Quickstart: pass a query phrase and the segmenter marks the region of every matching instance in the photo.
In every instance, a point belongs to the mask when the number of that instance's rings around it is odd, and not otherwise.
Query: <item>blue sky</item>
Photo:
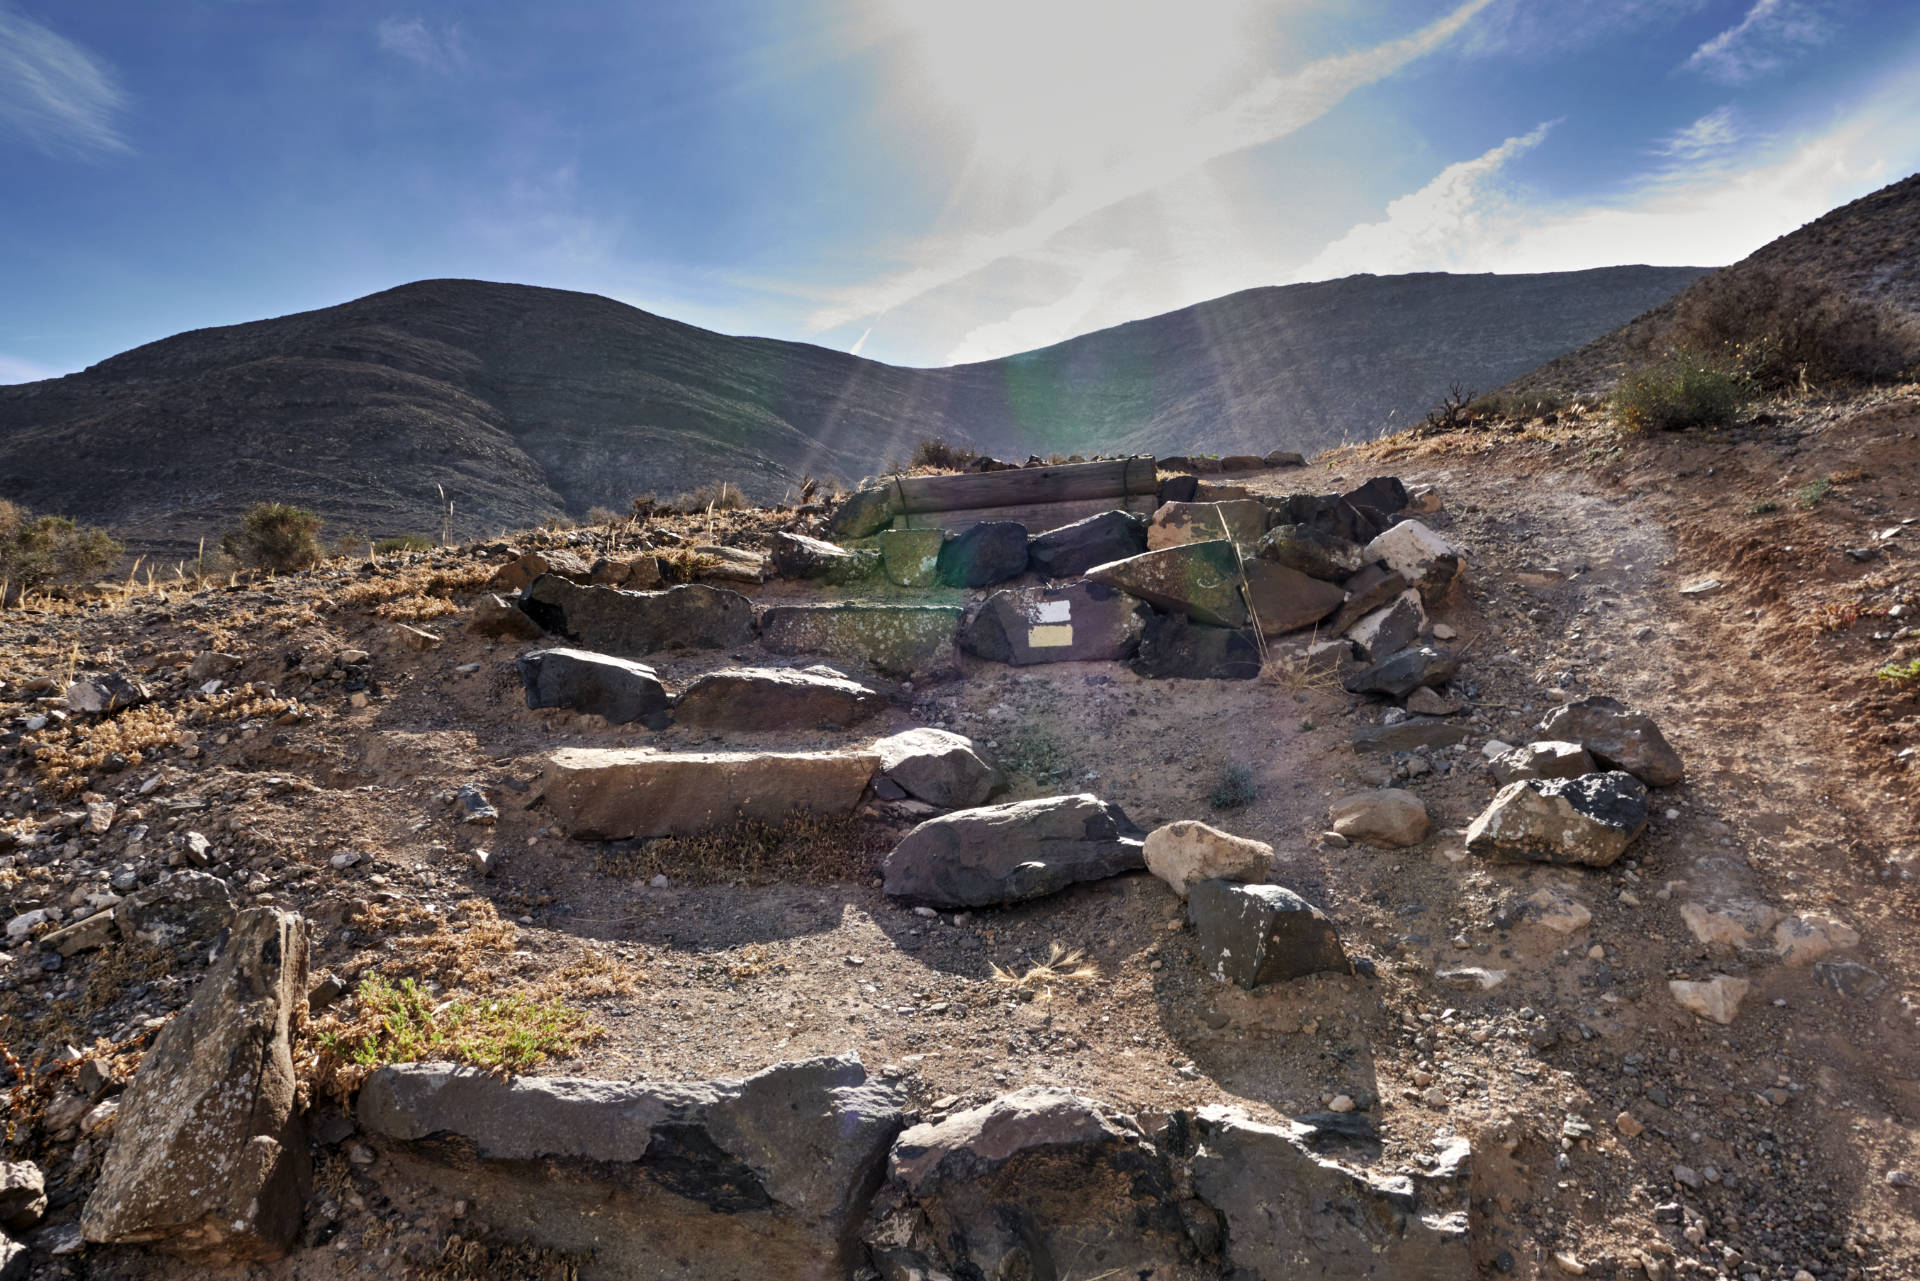
[[[934,365],[1006,354],[1243,288],[1373,271],[1539,271],[1625,263],[1724,264],[1835,206],[1920,169],[1920,5],[1907,0],[1177,0],[675,0],[659,3],[295,3],[291,0],[0,0],[0,382],[56,375],[169,333],[326,306],[414,279],[456,275],[587,290],[722,331],[802,339],[904,364]]]

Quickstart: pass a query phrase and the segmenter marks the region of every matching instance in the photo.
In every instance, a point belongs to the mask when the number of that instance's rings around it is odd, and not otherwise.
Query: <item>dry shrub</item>
[[[635,994],[648,975],[630,962],[589,945],[572,961],[553,975],[561,991],[577,999],[582,999]]]
[[[123,554],[124,546],[101,529],[77,524],[69,518],[58,516],[33,517],[26,508],[0,498],[0,604],[13,604],[27,591],[53,586],[70,587],[91,583]]]
[[[392,932],[393,958],[383,961],[382,969],[391,975],[423,980],[446,986],[486,987],[495,981],[500,961],[514,952],[519,937],[516,924],[500,917],[491,901],[471,897],[456,904],[444,917],[421,909],[395,910],[399,905],[375,905],[355,923],[370,931]],[[430,921],[434,928],[419,934],[399,933]]]
[[[447,1239],[437,1260],[413,1268],[409,1274],[420,1281],[499,1281],[510,1278],[514,1281],[578,1281],[582,1266],[590,1257],[522,1243],[489,1243],[452,1234]]]
[[[1892,378],[1920,364],[1920,326],[1888,305],[1856,297],[1803,272],[1748,267],[1726,269],[1703,277],[1680,296],[1666,341],[1679,349],[1727,356],[1764,391],[1781,391],[1804,384],[1825,385],[1877,381]]]
[[[368,608],[377,616],[394,621],[420,621],[459,612],[452,598],[455,594],[477,591],[489,583],[496,567],[483,563],[473,563],[450,568],[409,567],[393,574],[354,582],[340,589],[332,598],[336,606]]]
[[[278,573],[295,572],[317,566],[325,557],[317,536],[324,522],[316,514],[294,505],[280,502],[262,502],[244,513],[240,526],[222,535],[221,549],[245,565]]]
[[[720,511],[745,509],[751,505],[738,485],[731,481],[705,483],[694,490],[679,494],[669,504],[657,509],[691,515],[704,513],[710,510]]]
[[[1753,399],[1755,386],[1732,358],[1688,350],[1676,350],[1655,364],[1636,370],[1622,379],[1614,395],[1614,406],[1622,422],[1633,431],[1676,431],[1691,428],[1724,426],[1735,421]]]
[[[959,471],[979,459],[981,455],[975,450],[951,445],[942,438],[928,438],[920,442],[910,460],[909,468],[939,471]]]
[[[855,818],[830,817],[801,813],[776,827],[745,818],[730,826],[690,836],[655,839],[635,849],[602,855],[599,868],[606,874],[629,878],[649,878],[660,873],[680,882],[703,884],[730,882],[763,884],[787,881],[842,882],[872,877],[875,857],[892,846],[886,834],[876,826]]]
[[[1081,950],[1067,948],[1057,942],[1052,942],[1045,960],[1032,964],[1022,973],[990,963],[992,980],[997,984],[1040,999],[1051,999],[1055,985],[1067,982],[1088,982],[1100,977],[1097,968],[1086,960]]]
[[[689,548],[682,547],[662,550],[654,555],[664,584],[677,584],[694,582],[707,573],[719,568],[725,564],[721,558],[711,553],[695,551]]]

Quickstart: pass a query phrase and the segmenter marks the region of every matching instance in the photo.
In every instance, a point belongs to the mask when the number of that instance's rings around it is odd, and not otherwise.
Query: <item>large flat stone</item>
[[[1252,617],[1265,637],[1274,637],[1318,623],[1340,608],[1347,595],[1342,587],[1268,560],[1254,559],[1245,562],[1245,593]]]
[[[298,915],[266,906],[241,913],[222,958],[204,978],[184,1012],[161,1031],[122,1100],[103,1168],[83,1211],[80,1228],[86,1241],[109,1244],[148,1244],[210,1263],[274,1259],[285,1253],[298,1229],[311,1175],[305,1134],[295,1107],[296,1083],[291,1044],[292,1021],[306,1011],[307,945],[305,923]]]
[[[700,676],[679,695],[673,705],[673,718],[682,725],[738,731],[760,731],[845,728],[877,712],[885,702],[875,690],[851,680],[785,668],[727,668]]]
[[[549,573],[533,581],[521,599],[521,608],[549,633],[566,638],[587,649],[615,655],[644,655],[667,649],[729,648],[750,642],[754,631],[753,603],[739,593],[702,584],[686,584],[655,592],[635,592],[601,586],[580,586]]]
[[[880,568],[880,555],[872,551],[847,549],[826,541],[784,531],[777,531],[772,535],[770,561],[773,572],[781,578],[821,581],[834,584],[850,583],[869,577]]]
[[[584,714],[598,714],[614,725],[640,721],[655,730],[669,725],[671,699],[654,669],[632,660],[565,647],[531,650],[516,661],[529,709],[562,707]]]
[[[1128,658],[1138,649],[1148,611],[1135,599],[1100,583],[1083,581],[1057,587],[1014,588],[995,593],[975,609],[959,632],[957,643],[963,650],[986,659],[1018,665],[1073,661],[1110,661]]]
[[[953,640],[963,613],[958,606],[906,606],[833,604],[772,607],[761,618],[762,643],[768,651],[780,654],[821,653],[863,662],[888,675],[908,676],[946,670],[954,665]]]
[[[1382,695],[1403,699],[1417,688],[1442,686],[1458,672],[1460,665],[1458,656],[1427,646],[1415,646],[1398,652],[1387,658],[1350,672],[1343,679],[1343,688],[1353,693]]]
[[[890,895],[941,908],[985,906],[1044,896],[1080,881],[1103,878],[1144,868],[1143,834],[1117,806],[1085,793],[1021,801],[962,811],[928,820],[912,830],[884,860],[884,889]]]
[[[375,1073],[361,1090],[356,1113],[364,1132],[386,1142],[404,1173],[481,1205],[492,1227],[552,1248],[591,1255],[584,1277],[667,1279],[849,1276],[871,1195],[884,1176],[887,1152],[903,1121],[904,1090],[868,1079],[859,1059],[846,1055],[776,1065],[746,1078],[681,1083],[558,1077],[510,1078],[442,1063],[394,1064]]]
[[[1172,547],[1089,568],[1085,577],[1116,589],[1168,611],[1183,614],[1198,624],[1235,628],[1247,625],[1247,610],[1239,590],[1241,578],[1240,561],[1231,542],[1221,539]]]
[[[1216,502],[1164,502],[1152,515],[1146,531],[1148,550],[1152,551],[1206,541],[1229,539],[1237,543],[1250,555],[1266,529],[1266,509],[1257,499],[1238,499]]]
[[[661,752],[648,749],[562,748],[550,755],[544,776],[545,805],[565,833],[581,839],[619,839],[693,834],[746,818],[777,826],[799,810],[834,815],[849,814],[860,800],[880,762],[872,750],[793,752]]]
[[[1155,614],[1148,618],[1139,651],[1129,666],[1139,675],[1154,679],[1255,679],[1259,674],[1262,662],[1256,634],[1252,628],[1231,629],[1197,624],[1178,614]]]
[[[1391,724],[1358,727],[1352,733],[1353,748],[1358,752],[1406,752],[1450,746],[1465,741],[1468,733],[1466,726],[1442,718],[1411,717]]]

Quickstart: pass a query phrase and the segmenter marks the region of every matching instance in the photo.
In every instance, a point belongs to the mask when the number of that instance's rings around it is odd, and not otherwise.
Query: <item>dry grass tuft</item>
[[[355,922],[363,929],[391,931],[392,959],[382,962],[382,969],[391,975],[417,979],[447,986],[489,987],[496,980],[501,962],[516,950],[519,929],[513,922],[501,918],[493,904],[485,899],[471,898],[459,902],[444,918],[408,904],[374,905]],[[425,933],[411,934],[398,932],[430,921],[434,927]]]
[[[582,1264],[590,1257],[521,1243],[489,1243],[452,1234],[448,1237],[437,1260],[409,1269],[409,1281],[501,1281],[509,1278],[513,1281],[578,1281]]]
[[[992,980],[999,986],[1034,993],[1034,999],[1051,999],[1056,986],[1063,983],[1093,981],[1099,977],[1098,969],[1086,960],[1081,949],[1068,949],[1058,942],[1052,942],[1045,961],[1031,964],[1022,974],[991,963]]]
[[[630,962],[590,945],[582,949],[578,957],[556,973],[554,979],[563,993],[576,999],[582,999],[635,994],[648,977],[646,973]]]
[[[633,849],[602,854],[598,869],[604,874],[631,880],[663,874],[678,882],[702,884],[733,882],[764,884],[785,881],[820,883],[852,881],[873,876],[874,857],[892,846],[886,832],[857,818],[839,818],[802,813],[777,826],[744,819],[731,826],[691,836],[660,838]]]

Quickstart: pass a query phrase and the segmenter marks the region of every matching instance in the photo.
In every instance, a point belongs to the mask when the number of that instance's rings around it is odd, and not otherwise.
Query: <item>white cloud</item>
[[[446,26],[436,33],[420,18],[405,19],[391,17],[381,21],[375,28],[380,49],[394,53],[430,70],[445,74],[466,68],[467,59],[459,27],[455,25]]]
[[[50,156],[81,156],[129,150],[113,120],[127,102],[109,67],[79,46],[0,2],[0,125]]]
[[[1005,318],[976,327],[966,335],[947,357],[947,363],[958,364],[990,359],[1012,352],[1024,351],[1056,342],[1062,334],[1082,332],[1099,326],[1099,322],[1088,323],[1113,296],[1137,255],[1131,249],[1110,249],[1076,268],[1077,281],[1067,293],[1053,301],[1020,309]]]
[[[1501,178],[1501,168],[1534,134],[1511,140],[1483,156],[1452,166],[1426,188],[1394,202],[1385,221],[1353,228],[1298,273],[1299,280],[1361,270],[1384,272],[1435,270],[1517,273],[1559,271],[1632,263],[1714,266],[1736,261],[1773,239],[1920,167],[1920,140],[1909,123],[1920,114],[1920,86],[1896,80],[1825,132],[1789,140],[1766,139],[1740,156],[1721,153],[1692,168],[1663,165],[1605,195],[1580,202],[1530,201]]]
[[[29,360],[0,353],[0,385],[31,382],[58,377],[69,371],[56,369]]]
[[[1741,130],[1731,105],[1721,107],[1670,135],[1657,149],[1657,153],[1681,161],[1699,161],[1732,148],[1741,139]]]
[[[1778,67],[1800,51],[1823,42],[1830,35],[1829,23],[1817,7],[1806,0],[1757,0],[1739,22],[1698,46],[1683,66],[1725,83],[1741,83]]]
[[[1403,39],[1311,63],[1292,74],[1267,76],[1220,109],[1190,124],[1140,139],[1127,159],[1073,185],[1024,221],[996,232],[928,239],[907,255],[914,266],[846,291],[808,317],[807,329],[815,333],[884,314],[1008,259],[1036,254],[1060,233],[1113,206],[1163,186],[1209,162],[1287,136],[1326,114],[1354,91],[1381,80],[1446,43],[1492,0],[1467,0],[1444,17]]]
[[[1542,144],[1555,122],[1544,122],[1525,135],[1513,136],[1480,156],[1448,166],[1426,186],[1389,203],[1384,221],[1356,225],[1295,271],[1295,280],[1330,279],[1363,272],[1383,275],[1407,272],[1464,270],[1483,253],[1483,241],[1504,235],[1514,222],[1519,203],[1508,193],[1503,172],[1508,161]]]

